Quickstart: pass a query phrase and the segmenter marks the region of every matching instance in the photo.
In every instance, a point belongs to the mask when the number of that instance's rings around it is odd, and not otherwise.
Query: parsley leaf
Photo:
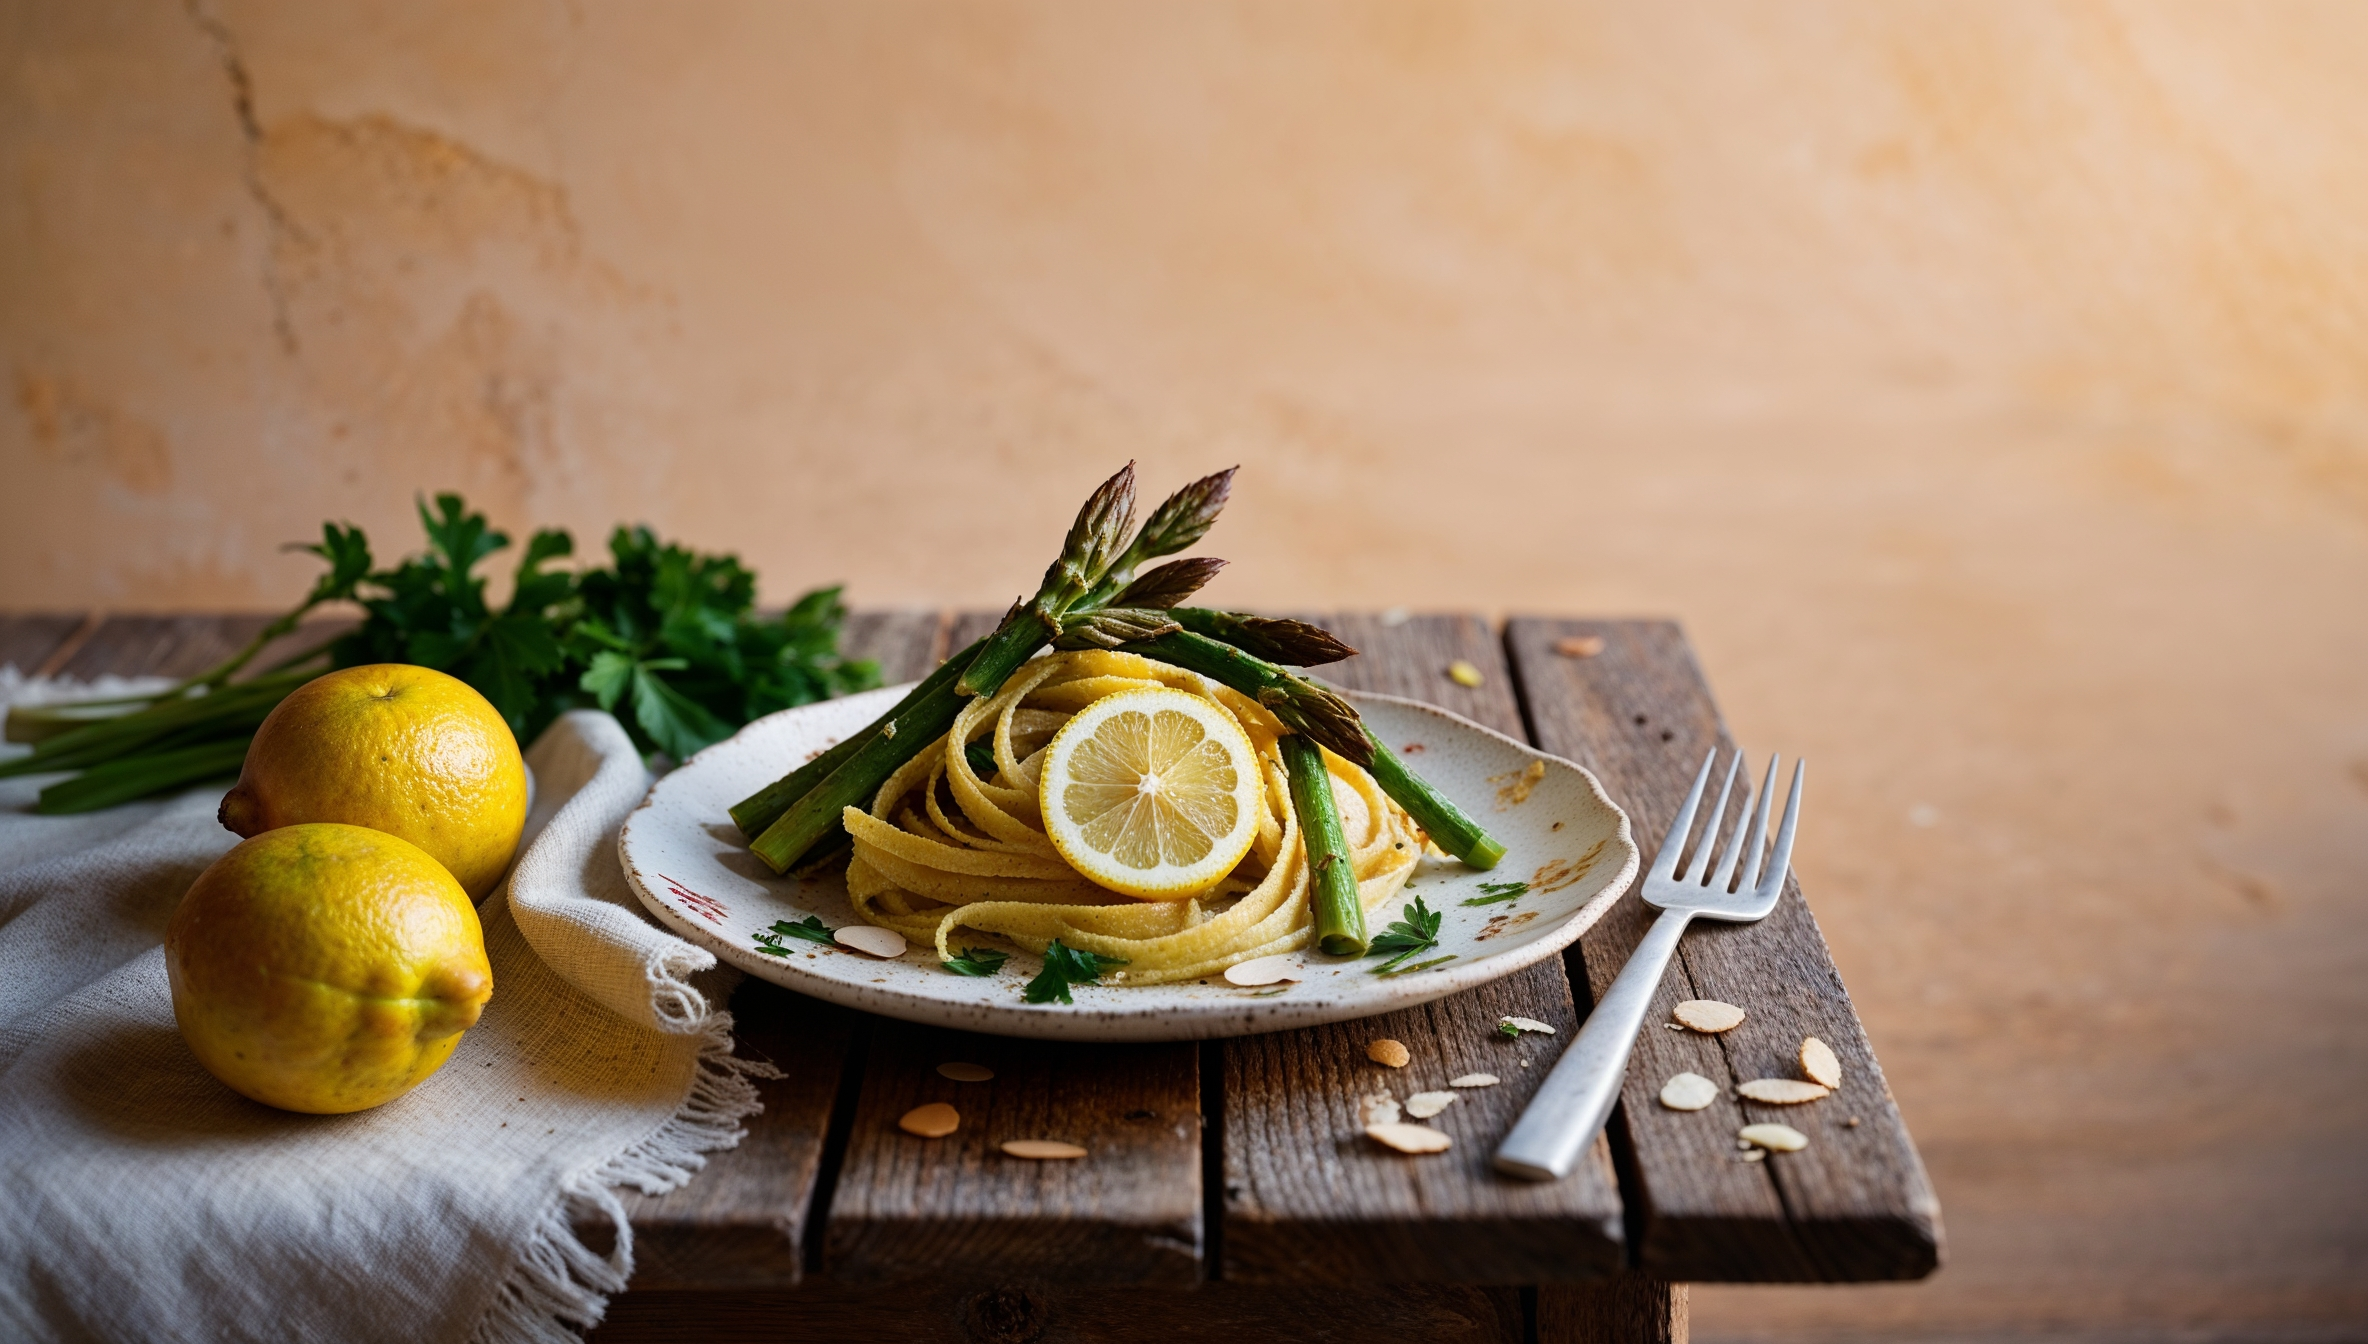
[[[753,935],[757,950],[776,956],[786,957],[792,954],[782,941],[784,937],[794,937],[827,945],[835,945],[833,931],[816,916],[810,915],[803,920],[793,923],[786,921],[776,921],[766,930]]]
[[[1389,974],[1402,963],[1416,955],[1437,945],[1437,936],[1442,917],[1440,913],[1429,910],[1422,897],[1418,896],[1402,912],[1406,917],[1393,922],[1368,944],[1367,955],[1396,954],[1390,961],[1375,969],[1374,974]]]
[[[957,974],[975,977],[991,977],[999,971],[1008,958],[1008,953],[997,949],[979,948],[964,948],[959,956],[941,963],[948,970]]]
[[[1069,948],[1056,939],[1048,947],[1045,953],[1043,970],[1026,986],[1023,998],[1026,1003],[1074,1003],[1069,991],[1071,984],[1086,984],[1096,982],[1104,969],[1127,964],[1125,960]]]
[[[1479,884],[1479,890],[1484,893],[1482,897],[1464,900],[1459,904],[1465,907],[1483,906],[1516,900],[1528,891],[1527,882],[1512,881],[1508,882],[1486,882]]]

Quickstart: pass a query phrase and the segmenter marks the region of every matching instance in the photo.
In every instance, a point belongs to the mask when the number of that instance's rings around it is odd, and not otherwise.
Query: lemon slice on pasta
[[[1102,887],[1144,900],[1176,900],[1208,889],[1223,879],[1248,852],[1259,831],[1261,775],[1251,743],[1230,714],[1208,699],[1175,689],[1147,688],[1098,698],[1074,714],[1045,749],[1038,796],[1045,831],[1063,860]]]

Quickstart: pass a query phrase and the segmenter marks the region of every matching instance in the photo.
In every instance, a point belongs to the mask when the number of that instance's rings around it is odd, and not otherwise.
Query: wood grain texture
[[[905,1344],[1114,1344],[1145,1339],[1168,1344],[1254,1344],[1285,1339],[1300,1344],[1360,1344],[1404,1340],[1433,1344],[1521,1344],[1527,1333],[1518,1291],[1428,1284],[1348,1289],[1211,1283],[1191,1290],[1054,1286],[1038,1280],[984,1284],[948,1280],[889,1288],[854,1289],[815,1281],[798,1291],[723,1295],[635,1292],[613,1300],[605,1321],[587,1337],[598,1344],[655,1344],[659,1341],[857,1341]]]
[[[954,1276],[986,1282],[1008,1275],[1040,1276],[1064,1283],[1194,1283],[1200,1279],[1203,1213],[1198,1056],[1192,1043],[1098,1046],[982,1037],[882,1021],[873,1036],[846,1154],[829,1214],[825,1264],[832,1278],[855,1283]],[[943,1140],[920,1140],[894,1128],[904,1111],[934,1100],[954,1104],[963,1116],[962,1130]],[[1081,1161],[1040,1163],[1006,1157],[995,1145],[1015,1138],[1051,1138],[1082,1144],[1092,1153]],[[1001,613],[977,612],[952,620],[944,647],[956,649],[993,629]],[[938,1076],[936,1065],[954,1060],[982,1063],[998,1073],[990,1084],[957,1084]]]
[[[61,675],[87,678],[102,675],[186,677],[209,669],[231,656],[273,619],[269,614],[239,614],[143,616],[109,615],[56,671]]]
[[[1687,1344],[1690,1333],[1687,1285],[1633,1270],[1587,1285],[1545,1285],[1539,1289],[1535,1307],[1537,1344]]]
[[[1859,1281],[1920,1278],[1937,1267],[1941,1235],[1937,1201],[1821,935],[1794,880],[1769,918],[1751,925],[1698,923],[1687,935],[1640,1039],[1623,1094],[1625,1148],[1634,1178],[1625,1186],[1642,1224],[1640,1264],[1671,1279],[1702,1281]],[[1647,853],[1656,848],[1706,752],[1733,746],[1679,627],[1670,622],[1518,620],[1506,638],[1538,744],[1594,770],[1631,817]],[[1806,1106],[1770,1107],[1735,1099],[1733,1084],[1759,1077],[1798,1077],[1797,1048],[1806,1034],[1826,1040],[1843,1062],[1844,1086],[1834,1097]],[[1576,955],[1594,994],[1608,986],[1652,914],[1631,894],[1581,941]],[[1669,1007],[1687,998],[1718,998],[1748,1010],[1744,1025],[1714,1038],[1666,1028]],[[1733,1135],[1741,1124],[1777,1120],[1809,1135],[1808,1148],[1755,1163],[1740,1162]],[[1728,1090],[1709,1110],[1670,1112],[1655,1100],[1660,1083],[1679,1070],[1700,1073]],[[1600,655],[1576,660],[1554,652],[1557,639],[1590,634],[1605,641]],[[1804,804],[1803,829],[1818,824],[1813,796]]]
[[[1491,1171],[1488,1158],[1559,1052],[1553,1042],[1531,1035],[1509,1042],[1492,1031],[1500,1016],[1516,1013],[1548,1021],[1568,1041],[1579,1020],[1561,962],[1553,960],[1452,998],[1366,1020],[1224,1042],[1224,1277],[1249,1282],[1565,1283],[1613,1272],[1622,1260],[1621,1206],[1605,1144],[1567,1181],[1543,1184],[1507,1180]],[[1422,617],[1390,625],[1374,617],[1313,617],[1364,653],[1318,672],[1335,685],[1428,700],[1514,736],[1522,731],[1502,650],[1484,622],[1469,616]],[[1431,1123],[1457,1140],[1446,1155],[1411,1157],[1380,1148],[1360,1132],[1357,1099],[1380,1089],[1402,1098],[1475,1070],[1500,1076],[1500,1087],[1470,1090]],[[1365,1044],[1381,1036],[1405,1042],[1415,1062],[1395,1071],[1367,1061]],[[1482,685],[1470,689],[1447,679],[1445,668],[1459,658],[1481,669]]]
[[[635,1288],[706,1289],[782,1287],[799,1283],[809,1251],[808,1221],[821,1173],[829,1121],[865,1027],[862,1017],[750,977],[732,997],[738,1054],[775,1063],[785,1077],[757,1084],[765,1109],[749,1120],[740,1146],[711,1156],[708,1167],[687,1186],[660,1196],[624,1195],[636,1243]],[[884,680],[893,683],[924,675],[942,652],[943,623],[934,612],[852,613],[843,632],[842,647],[849,655],[877,659]],[[603,1235],[605,1229],[587,1224],[580,1232]]]
[[[35,675],[69,637],[81,628],[87,618],[80,614],[19,614],[0,616],[0,666],[12,665],[27,676]]]

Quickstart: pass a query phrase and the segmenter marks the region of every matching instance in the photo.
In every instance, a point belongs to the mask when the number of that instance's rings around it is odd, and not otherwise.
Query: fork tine
[[[1773,792],[1780,755],[1771,753],[1752,822],[1750,837],[1746,848],[1747,863],[1741,880],[1735,889],[1739,892],[1748,893],[1757,889],[1765,857],[1765,843],[1773,799]]]
[[[1661,880],[1672,879],[1716,756],[1715,746],[1703,763],[1688,795],[1666,835],[1664,842],[1654,861],[1650,877]]]
[[[1797,761],[1786,806],[1778,832],[1767,877],[1759,892],[1765,898],[1772,898],[1780,892],[1788,870],[1805,780],[1805,761]]]
[[[1732,760],[1722,782],[1721,792],[1710,811],[1683,878],[1698,885],[1705,884],[1714,862],[1714,850],[1724,821],[1725,809],[1742,761],[1742,755],[1739,750]]]
[[[1712,890],[1721,893],[1730,891],[1739,863],[1744,857],[1748,847],[1746,842],[1753,810],[1753,796],[1747,777],[1744,777],[1744,790],[1738,802],[1738,814],[1734,831],[1721,855],[1719,866],[1710,884]],[[1744,753],[1738,748],[1735,764],[1738,774],[1744,761]]]

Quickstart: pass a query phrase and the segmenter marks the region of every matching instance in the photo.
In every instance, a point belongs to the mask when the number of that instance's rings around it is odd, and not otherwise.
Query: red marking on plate
[[[675,880],[663,874],[658,874],[673,896],[695,913],[715,924],[722,924],[728,912],[725,906],[718,900],[687,890]]]
[[[1422,754],[1426,749],[1425,744],[1417,742],[1406,744],[1401,750],[1401,755],[1409,755]]]

